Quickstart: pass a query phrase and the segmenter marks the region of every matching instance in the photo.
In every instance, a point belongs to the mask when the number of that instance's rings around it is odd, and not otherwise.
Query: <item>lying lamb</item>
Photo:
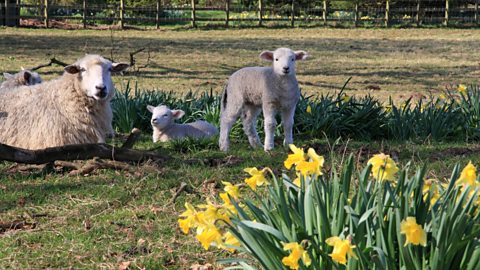
[[[219,146],[222,151],[228,151],[229,147],[229,133],[233,125],[241,115],[244,131],[248,138],[250,145],[255,148],[262,145],[256,130],[256,120],[263,108],[265,135],[265,141],[264,150],[268,151],[274,148],[274,133],[276,125],[275,114],[280,112],[282,119],[285,135],[284,140],[284,144],[289,144],[293,143],[292,127],[293,128],[295,108],[300,96],[300,93],[295,73],[295,62],[298,60],[304,60],[308,57],[306,51],[293,51],[287,48],[280,48],[274,51],[265,51],[260,54],[261,59],[269,61],[273,63],[273,67],[247,67],[239,70],[232,74],[227,83],[222,96]]]
[[[59,78],[36,85],[19,87],[14,91],[8,91],[0,92],[0,143],[28,149],[39,149],[70,144],[95,143],[101,143],[105,142],[106,133],[113,133],[112,124],[112,113],[110,101],[114,94],[114,87],[112,82],[111,73],[125,70],[129,64],[113,63],[97,55],[86,55],[73,64],[65,67],[63,75]]]
[[[182,117],[186,113],[182,110],[171,110],[166,106],[163,105],[155,107],[148,104],[147,108],[152,114],[151,122],[153,130],[153,143],[158,141],[165,142],[174,139],[181,139],[186,137],[197,138],[208,138],[218,134],[218,129],[211,124],[205,121],[197,121],[185,124],[178,124],[173,121]]]
[[[10,89],[15,88],[21,86],[29,86],[42,83],[42,80],[39,74],[35,72],[28,70],[26,70],[22,68],[22,70],[16,74],[4,73],[3,74],[5,78],[5,82],[4,80],[0,85],[0,90]]]

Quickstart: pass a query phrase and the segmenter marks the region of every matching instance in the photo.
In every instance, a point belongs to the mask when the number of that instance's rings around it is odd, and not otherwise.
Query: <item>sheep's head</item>
[[[42,80],[39,74],[35,72],[28,70],[26,70],[22,68],[23,69],[19,72],[15,74],[4,73],[4,76],[6,80],[17,80],[22,85],[26,85],[28,86],[42,83]]]
[[[167,128],[173,123],[175,119],[179,119],[184,116],[185,112],[182,110],[170,110],[167,106],[161,105],[160,105],[156,107],[149,105],[148,104],[147,108],[152,114],[151,122],[152,126],[160,130],[163,130]]]
[[[129,67],[129,65],[124,63],[114,63],[98,55],[86,55],[73,64],[65,67],[65,72],[72,74],[78,74],[81,89],[85,92],[87,96],[95,99],[96,100],[110,100],[114,94],[114,87],[112,82],[111,73],[114,72],[119,72],[123,71]]]
[[[290,49],[286,48],[280,48],[273,51],[264,51],[260,54],[260,58],[264,60],[269,61],[273,63],[273,69],[275,73],[282,76],[291,75],[295,75],[295,62],[299,60],[305,60],[308,56],[305,51],[294,51]]]

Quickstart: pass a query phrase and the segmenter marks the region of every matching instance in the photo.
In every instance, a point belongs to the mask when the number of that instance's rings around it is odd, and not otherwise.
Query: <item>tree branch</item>
[[[30,164],[42,164],[56,161],[57,160],[87,160],[96,157],[103,159],[132,162],[137,162],[149,160],[158,161],[164,161],[169,158],[167,157],[151,151],[142,151],[124,148],[120,148],[104,144],[90,144],[68,145],[37,150],[29,150],[11,146],[0,143],[0,160]]]

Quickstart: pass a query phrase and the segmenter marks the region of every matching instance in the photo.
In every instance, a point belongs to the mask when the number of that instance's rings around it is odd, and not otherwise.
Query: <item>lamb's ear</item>
[[[296,60],[304,60],[308,58],[308,56],[307,52],[303,51],[295,51]]]
[[[273,58],[274,52],[270,51],[264,51],[258,56],[262,59],[268,61],[273,61]]]
[[[80,66],[73,64],[71,65],[65,66],[64,70],[68,73],[73,74],[79,73],[81,69]]]
[[[5,73],[7,72],[3,73],[4,78],[6,79],[10,79],[14,77],[15,76],[9,73]]]
[[[147,106],[147,110],[151,112],[152,114],[155,108],[154,106],[148,105]]]
[[[27,83],[31,81],[30,80],[32,76],[32,74],[28,71],[24,71],[23,78],[24,76],[24,79]]]
[[[126,70],[129,66],[129,64],[123,63],[112,63],[112,72],[121,72]]]
[[[172,114],[172,117],[175,119],[179,119],[185,115],[185,112],[182,110],[171,110]]]

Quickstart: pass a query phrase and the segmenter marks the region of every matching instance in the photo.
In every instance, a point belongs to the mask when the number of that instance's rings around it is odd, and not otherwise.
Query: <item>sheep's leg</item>
[[[263,110],[264,112],[264,117],[265,121],[264,125],[265,133],[265,140],[264,149],[265,151],[269,151],[273,149],[274,147],[274,134],[276,126],[275,111],[271,108],[264,106]]]
[[[258,135],[256,128],[257,118],[260,112],[261,112],[261,108],[254,106],[245,106],[242,116],[243,129],[248,138],[249,142],[250,145],[254,148],[263,146]]]
[[[234,108],[228,108],[223,111],[222,112],[220,122],[220,127],[219,146],[221,151],[228,151],[230,142],[229,139],[229,134],[234,124],[240,115],[240,108],[236,108],[232,110]]]
[[[294,120],[295,106],[292,107],[294,108],[290,108],[286,110],[282,111],[282,118],[284,133],[284,145],[287,146],[293,143],[293,128]]]

